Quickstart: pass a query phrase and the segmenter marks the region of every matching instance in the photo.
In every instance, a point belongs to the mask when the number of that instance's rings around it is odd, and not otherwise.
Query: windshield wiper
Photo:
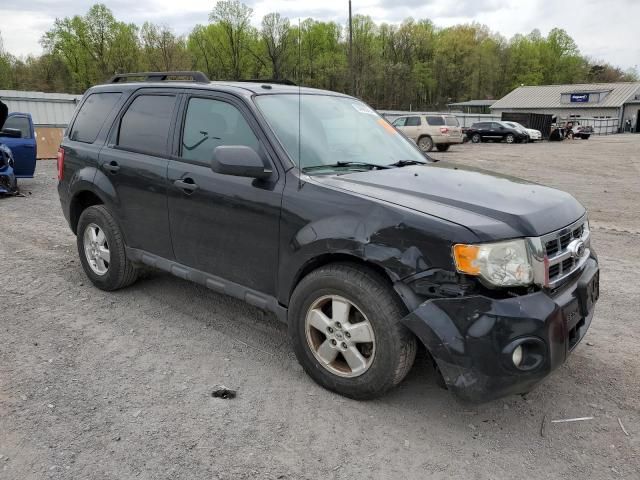
[[[389,166],[394,167],[401,167],[415,165],[426,165],[429,163],[415,160],[398,160],[398,161],[394,163],[389,165]]]
[[[375,164],[371,163],[355,161],[340,161],[333,164],[323,164],[304,167],[301,169],[304,171],[323,169],[337,168],[342,167],[367,167],[373,169],[387,169],[393,166]]]

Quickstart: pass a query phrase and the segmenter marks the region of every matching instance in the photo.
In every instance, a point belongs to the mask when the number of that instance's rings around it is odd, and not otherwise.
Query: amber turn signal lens
[[[480,249],[477,245],[456,244],[453,248],[455,264],[458,271],[472,275],[480,275],[480,267],[474,263],[477,258]]]

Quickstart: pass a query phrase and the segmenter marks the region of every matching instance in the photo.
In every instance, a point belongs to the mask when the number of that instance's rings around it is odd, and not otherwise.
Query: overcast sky
[[[376,0],[353,0],[353,12],[370,15],[378,22],[396,23],[409,16],[416,18],[430,18],[437,26],[449,26],[454,24],[475,21],[485,24],[492,30],[509,38],[516,33],[527,33],[536,28],[546,35],[552,27],[564,28],[576,41],[582,53],[599,60],[603,60],[625,69],[640,66],[640,43],[639,38],[640,0]],[[41,52],[39,40],[43,33],[50,28],[55,18],[84,14],[94,2],[79,0],[34,0],[24,1],[0,0],[0,29],[6,50],[17,56]],[[141,24],[146,20],[168,25],[178,34],[185,34],[197,23],[205,23],[216,0],[103,0],[119,20]],[[254,23],[258,24],[263,14],[276,11],[292,19],[309,17],[346,23],[348,0],[248,0],[244,2],[254,8]]]

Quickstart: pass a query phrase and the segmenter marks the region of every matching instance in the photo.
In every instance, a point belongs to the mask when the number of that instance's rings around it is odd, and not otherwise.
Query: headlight
[[[456,267],[459,272],[480,277],[494,286],[525,286],[531,284],[533,280],[533,271],[524,239],[520,239],[501,242],[474,245],[462,244],[457,244],[452,248]]]

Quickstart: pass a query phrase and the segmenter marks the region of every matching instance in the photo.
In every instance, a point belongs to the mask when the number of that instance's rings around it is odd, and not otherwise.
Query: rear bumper
[[[512,394],[525,393],[563,363],[587,332],[593,316],[593,306],[599,292],[588,289],[593,278],[597,285],[599,272],[596,258],[590,258],[579,276],[552,296],[542,291],[527,295],[502,299],[494,299],[483,296],[437,299],[427,301],[403,319],[403,323],[423,342],[435,360],[449,389],[465,400],[481,402]],[[520,344],[525,352],[522,367],[517,369],[512,360],[513,351]],[[587,301],[586,294],[593,296]]]
[[[61,205],[62,212],[66,220],[71,228],[70,215],[70,198],[67,186],[62,181],[58,181],[58,185],[57,188]]]
[[[440,135],[442,136],[434,136],[433,138],[434,144],[459,144],[463,143],[464,137],[463,135],[456,137],[444,136]]]

